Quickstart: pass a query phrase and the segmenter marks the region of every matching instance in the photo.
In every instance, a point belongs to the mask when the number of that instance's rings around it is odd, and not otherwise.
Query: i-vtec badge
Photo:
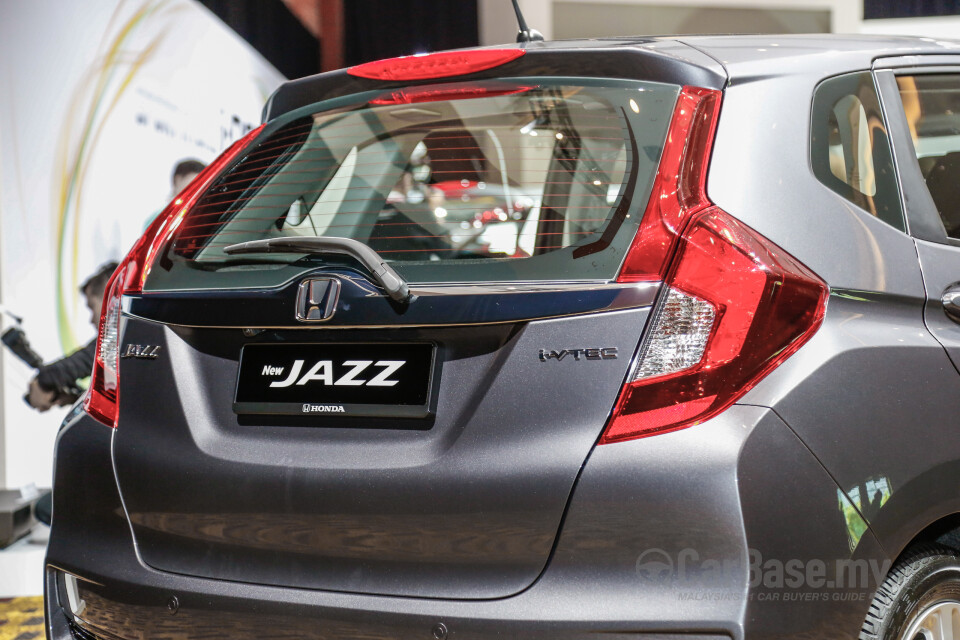
[[[127,344],[126,349],[121,356],[121,358],[157,359],[161,348],[159,345],[149,345]]]
[[[302,404],[302,413],[345,413],[345,409],[343,405],[306,404]]]
[[[346,360],[337,369],[347,368],[346,372],[339,375],[334,375],[334,364],[332,360],[320,360],[304,373],[304,360],[297,359],[294,363],[289,372],[285,374],[286,366],[264,365],[261,372],[262,376],[276,377],[285,376],[282,380],[271,381],[269,386],[273,388],[283,388],[295,385],[302,386],[312,382],[317,382],[326,386],[348,386],[393,387],[400,381],[389,378],[407,362],[381,360],[376,362],[369,360]],[[371,378],[367,376],[376,372]]]
[[[618,348],[608,347],[610,348],[589,348],[554,350],[539,349],[539,361],[544,362],[551,360],[561,361],[568,356],[577,362],[582,359],[589,360],[600,360],[617,359],[618,355]]]

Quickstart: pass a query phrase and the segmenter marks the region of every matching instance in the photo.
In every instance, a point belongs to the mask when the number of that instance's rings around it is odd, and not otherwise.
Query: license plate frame
[[[338,342],[334,343],[266,343],[246,344],[241,349],[232,410],[238,414],[311,416],[321,418],[364,417],[403,418],[424,418],[433,414],[437,344],[425,342],[371,343]]]

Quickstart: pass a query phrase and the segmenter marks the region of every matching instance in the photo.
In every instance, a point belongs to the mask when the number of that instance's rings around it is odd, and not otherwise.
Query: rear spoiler
[[[493,79],[509,77],[544,76],[589,77],[641,80],[722,90],[727,80],[725,70],[718,62],[694,48],[674,40],[639,39],[538,42],[496,47],[500,50],[521,50],[523,54],[495,67],[464,75],[435,77],[410,81],[385,81],[354,75],[347,69],[328,72],[284,83],[268,99],[262,112],[262,122],[267,122],[287,113],[322,101],[378,89],[386,90],[409,86],[468,80]],[[459,50],[466,54],[491,51],[483,48]],[[423,57],[448,55],[452,52],[441,52]]]

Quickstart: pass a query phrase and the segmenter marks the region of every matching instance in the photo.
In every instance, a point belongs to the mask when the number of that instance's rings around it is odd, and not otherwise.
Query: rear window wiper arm
[[[259,253],[340,254],[351,256],[360,262],[371,274],[376,282],[386,291],[390,298],[403,305],[411,300],[411,295],[408,284],[377,252],[367,245],[354,239],[337,237],[282,237],[244,242],[227,246],[222,250],[229,255]]]

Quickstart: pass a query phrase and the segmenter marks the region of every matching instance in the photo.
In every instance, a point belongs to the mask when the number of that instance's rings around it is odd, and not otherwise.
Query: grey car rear
[[[960,88],[960,46],[903,39],[783,37],[703,38],[534,43],[384,61],[287,83],[266,104],[263,125],[232,147],[171,203],[125,259],[108,287],[91,390],[60,433],[47,576],[48,638],[257,637],[846,638],[924,637],[931,620],[960,614],[956,483],[960,446],[950,424],[960,402],[960,378],[951,360],[958,343],[960,309],[950,174],[955,160],[952,88]],[[891,587],[904,574],[912,591]]]

